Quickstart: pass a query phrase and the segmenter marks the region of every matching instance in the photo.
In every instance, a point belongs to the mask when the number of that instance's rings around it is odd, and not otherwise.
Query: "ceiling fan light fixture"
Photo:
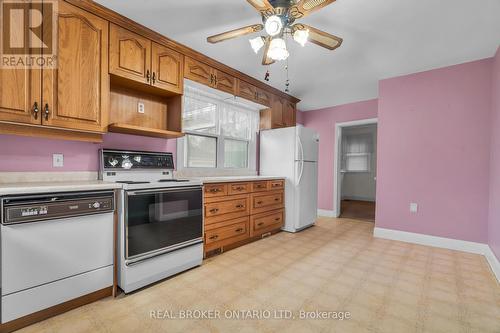
[[[271,41],[268,52],[268,57],[276,61],[279,61],[284,60],[288,58],[289,54],[288,50],[286,49],[286,45],[284,40],[280,38],[276,38]]]
[[[265,31],[271,36],[275,36],[281,33],[281,32],[283,28],[283,23],[280,17],[276,15],[273,15],[268,18],[265,23]]]
[[[303,47],[304,47],[308,40],[309,36],[309,30],[307,29],[303,29],[305,30],[296,30],[293,34],[293,39],[299,44]]]
[[[254,52],[257,54],[259,51],[264,45],[264,38],[260,36],[249,40],[251,46]]]

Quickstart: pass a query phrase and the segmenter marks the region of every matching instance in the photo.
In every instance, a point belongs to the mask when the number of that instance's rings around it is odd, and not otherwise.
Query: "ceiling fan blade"
[[[264,30],[263,29],[263,25],[261,24],[254,24],[256,25],[252,25],[236,29],[219,34],[208,37],[207,40],[210,43],[216,43],[231,39],[250,34]]]
[[[300,0],[298,3],[290,8],[290,15],[296,19],[301,18],[310,14],[336,1],[337,0]]]
[[[320,30],[304,24],[299,23],[292,26],[292,30],[293,32],[297,30],[309,30],[309,35],[308,39],[310,42],[330,50],[334,50],[342,45],[343,39],[334,35],[325,32]]]
[[[263,15],[267,17],[270,16],[274,15],[275,13],[274,7],[272,6],[268,0],[247,0],[253,7]]]
[[[265,45],[264,45],[263,49],[264,51],[263,56],[262,65],[269,65],[274,63],[275,61],[269,57],[268,56],[268,52],[270,45],[271,39],[270,37],[266,37]]]

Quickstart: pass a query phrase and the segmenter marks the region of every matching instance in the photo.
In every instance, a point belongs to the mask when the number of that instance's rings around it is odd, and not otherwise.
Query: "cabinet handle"
[[[151,74],[150,76],[150,72],[148,69],[146,73],[146,77],[148,84],[150,82]]]
[[[215,235],[208,238],[211,240],[213,240],[218,238],[218,235]]]
[[[36,119],[38,118],[38,114],[39,110],[38,107],[38,103],[36,102],[34,102],[33,111],[34,118]]]
[[[257,204],[259,204],[259,205],[263,203],[263,201],[258,201]]]
[[[264,225],[264,222],[261,222],[256,225],[260,226]]]
[[[244,189],[244,187],[237,187],[235,188],[234,189],[234,190],[239,191],[245,190]]]
[[[218,76],[214,75],[214,84],[217,85],[217,77]]]
[[[275,221],[280,221],[281,218],[277,217],[279,218],[275,218]]]
[[[236,205],[236,208],[242,208],[245,206],[243,204],[240,204]]]
[[[45,106],[44,112],[45,116],[45,120],[48,121],[49,119],[49,114],[50,112],[48,103],[46,103]]]
[[[216,193],[220,191],[222,191],[218,188],[213,188],[208,191],[212,193]]]
[[[272,187],[279,187],[282,185],[279,183],[274,183],[273,182]]]
[[[214,75],[212,74],[210,74],[210,83],[213,84],[214,82]]]
[[[234,231],[238,233],[243,231],[243,228],[239,228]]]
[[[152,74],[152,84],[155,84],[156,78],[156,74],[154,71]]]
[[[210,210],[211,213],[215,213],[219,211],[219,209],[218,208],[214,208]]]
[[[274,201],[279,201],[281,199],[279,198],[275,198]]]

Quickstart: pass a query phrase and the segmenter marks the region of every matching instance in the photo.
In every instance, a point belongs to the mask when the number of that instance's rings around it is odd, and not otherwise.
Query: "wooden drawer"
[[[284,203],[284,190],[278,191],[271,191],[264,193],[256,193],[252,194],[251,203],[251,214],[254,214],[278,209],[283,207]]]
[[[248,216],[250,212],[249,195],[236,195],[232,196],[229,196],[217,198],[209,198],[205,200],[204,208],[205,224],[217,223],[217,222]]]
[[[284,180],[273,180],[269,181],[269,189],[272,190],[284,189]]]
[[[268,189],[268,181],[258,181],[252,183],[252,192],[258,192],[267,191]]]
[[[204,186],[204,196],[207,197],[215,197],[224,196],[228,195],[227,184],[210,184]]]
[[[282,227],[284,223],[284,209],[280,209],[275,211],[262,213],[251,216],[250,227],[250,237],[263,234],[270,231],[278,229]]]
[[[248,218],[245,218],[245,221],[238,222],[230,225],[219,228],[206,231],[205,236],[205,244],[209,245],[213,243],[223,241],[235,237],[248,234]]]
[[[250,183],[232,183],[228,185],[228,193],[229,195],[240,194],[250,193],[251,191],[250,186],[251,188]]]

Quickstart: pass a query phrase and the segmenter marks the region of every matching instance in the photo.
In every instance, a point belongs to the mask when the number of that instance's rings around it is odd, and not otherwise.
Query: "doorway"
[[[334,204],[336,208],[335,213],[336,217],[355,219],[373,222],[375,221],[376,193],[377,129],[377,119],[366,120],[343,123],[336,124],[336,143],[335,164]]]

